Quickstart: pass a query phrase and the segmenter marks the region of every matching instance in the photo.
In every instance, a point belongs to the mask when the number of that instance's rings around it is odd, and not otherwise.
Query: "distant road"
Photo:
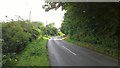
[[[78,46],[67,42],[62,40],[61,39],[58,35],[57,37],[51,37],[53,38],[49,39],[48,44],[48,48],[49,58],[52,66],[118,66],[118,61],[114,59],[107,56],[105,56],[103,55],[88,49],[84,48]]]

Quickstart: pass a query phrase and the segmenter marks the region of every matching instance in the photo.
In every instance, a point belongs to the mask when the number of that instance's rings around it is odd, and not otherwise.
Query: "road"
[[[65,41],[61,40],[61,38],[57,36],[58,37],[53,37],[50,39],[49,39],[47,47],[48,47],[48,53],[50,61],[52,66],[116,66],[118,65],[118,61],[114,59],[107,56],[105,56],[101,54],[85,48],[80,47],[71,43],[69,43]]]

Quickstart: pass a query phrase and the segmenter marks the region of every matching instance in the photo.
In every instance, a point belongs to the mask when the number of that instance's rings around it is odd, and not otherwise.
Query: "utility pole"
[[[29,24],[31,21],[31,11],[30,9],[29,16]]]
[[[46,22],[46,27],[48,23],[47,24],[47,19]]]
[[[47,26],[48,28],[47,23],[47,19],[46,21],[46,35],[48,35],[47,32]]]

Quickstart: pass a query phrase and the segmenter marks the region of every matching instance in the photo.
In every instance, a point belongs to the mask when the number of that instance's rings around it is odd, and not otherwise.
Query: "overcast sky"
[[[63,18],[64,14],[65,11],[61,11],[61,9],[56,10],[58,11],[52,10],[48,11],[50,12],[45,12],[43,8],[42,10],[42,5],[44,4],[44,0],[0,0],[0,21],[4,21],[8,20],[4,17],[7,16],[11,19],[17,20],[15,19],[17,19],[16,15],[20,16],[25,19],[28,19],[29,17],[29,13],[31,10],[31,20],[34,21],[40,21],[44,23],[46,23],[46,21],[49,23],[54,22],[56,26],[57,27],[59,28],[61,23],[62,23]]]

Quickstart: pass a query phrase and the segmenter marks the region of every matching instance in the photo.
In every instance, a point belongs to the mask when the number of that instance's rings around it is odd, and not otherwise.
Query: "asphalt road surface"
[[[48,51],[50,62],[52,66],[118,66],[118,61],[114,59],[107,56],[105,56],[101,54],[88,49],[84,48],[78,46],[67,42],[62,40],[61,39],[58,35],[57,37],[51,37],[53,38],[49,39],[48,44]]]

